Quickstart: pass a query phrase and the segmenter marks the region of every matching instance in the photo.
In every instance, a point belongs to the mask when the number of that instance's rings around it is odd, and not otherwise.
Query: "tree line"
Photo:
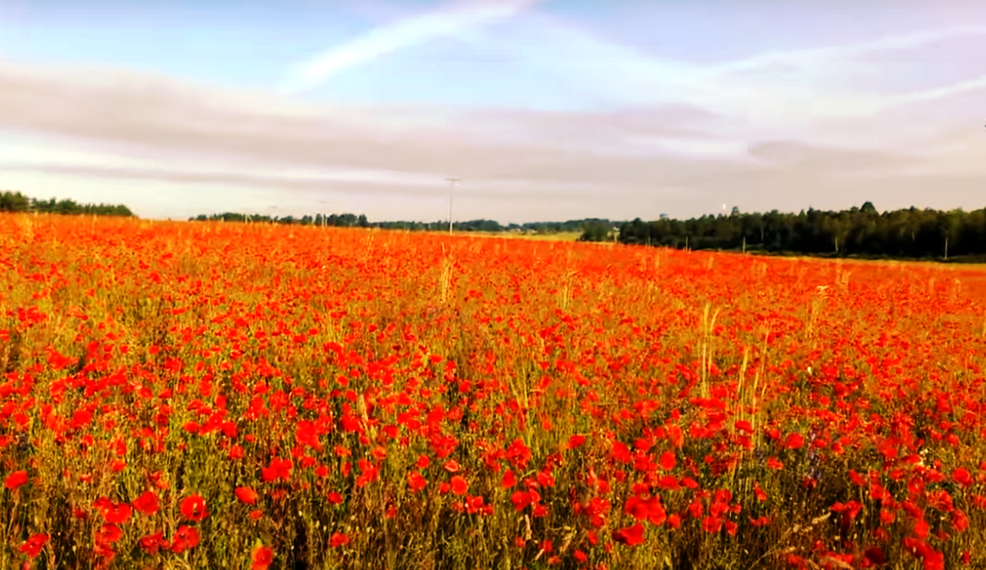
[[[257,214],[227,213],[190,217],[190,221],[209,221],[244,222],[312,226],[375,228],[391,230],[422,231],[448,231],[448,221],[423,222],[419,221],[389,221],[369,222],[365,215],[357,215],[349,213],[324,215],[320,214],[297,217],[291,216],[275,217]],[[585,241],[598,241],[594,238],[601,233],[602,237],[599,241],[606,239],[616,226],[608,220],[591,218],[582,220],[572,220],[561,222],[533,222],[520,224],[512,223],[505,225],[493,220],[480,219],[454,222],[454,231],[459,232],[486,232],[490,233],[519,232],[548,234],[555,233],[581,233]]]
[[[910,258],[986,258],[986,208],[969,212],[959,209],[947,211],[913,208],[879,212],[870,201],[861,206],[839,211],[803,210],[797,214],[772,211],[764,213],[743,213],[734,207],[730,214],[709,215],[683,220],[673,219],[663,215],[657,220],[616,222],[601,218],[589,218],[559,222],[537,222],[501,224],[497,221],[482,219],[454,223],[455,232],[580,233],[579,241],[606,241],[614,239],[620,243],[700,250],[707,249],[742,251],[761,253]],[[369,222],[366,216],[349,213],[276,217],[228,212],[189,218],[193,221],[249,222],[296,225],[372,228],[412,231],[447,231],[449,222],[393,221]],[[134,216],[131,210],[123,204],[81,204],[69,199],[32,199],[19,192],[2,191],[0,195],[0,212],[32,212],[71,215]]]
[[[967,212],[960,209],[948,211],[912,208],[879,213],[870,201],[861,206],[841,211],[823,211],[811,209],[797,213],[781,213],[776,210],[765,213],[742,213],[735,207],[729,215],[710,215],[684,220],[671,219],[664,216],[648,223],[638,219],[621,224],[618,239],[620,243],[694,249],[710,249],[778,253],[796,253],[814,255],[919,258],[951,258],[961,256],[981,256],[986,254],[986,209]]]
[[[3,191],[0,195],[0,212],[31,212],[67,215],[89,215],[112,216],[134,217],[133,213],[127,206],[120,204],[116,205],[108,204],[81,204],[69,199],[60,200],[53,198],[46,200],[31,198],[19,192]]]

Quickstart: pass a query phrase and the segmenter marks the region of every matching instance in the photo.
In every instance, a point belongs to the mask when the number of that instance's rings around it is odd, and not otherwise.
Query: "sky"
[[[504,223],[603,217],[615,220],[711,215],[738,207],[741,211],[843,209],[870,201],[880,210],[910,207],[971,210],[986,207],[986,3],[978,0],[509,0],[91,0],[0,0],[0,188],[38,197],[127,204],[142,218],[175,218],[230,211],[277,216],[353,212],[375,220],[437,220],[446,218],[452,191],[455,220],[494,219]]]

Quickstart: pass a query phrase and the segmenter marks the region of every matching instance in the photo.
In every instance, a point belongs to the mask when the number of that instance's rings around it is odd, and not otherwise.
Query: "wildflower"
[[[20,470],[12,473],[5,478],[5,488],[12,491],[16,490],[20,487],[27,483],[29,478],[26,470]]]
[[[759,502],[765,502],[768,498],[766,492],[760,487],[759,483],[754,483],[754,494],[756,498]]]
[[[258,498],[258,493],[249,487],[245,487],[241,486],[236,488],[234,492],[238,500],[247,505],[255,505]]]
[[[182,525],[178,529],[172,541],[171,549],[174,553],[179,554],[198,545],[200,541],[200,535],[198,530],[194,527]]]
[[[263,468],[262,471],[262,478],[265,482],[269,482],[279,480],[288,481],[290,477],[290,473],[293,466],[292,460],[282,460],[276,457],[271,460],[269,467]]]
[[[501,487],[505,489],[513,487],[516,483],[516,478],[512,470],[508,469],[504,474],[501,483]]]
[[[49,541],[50,537],[48,534],[42,533],[38,533],[28,538],[18,549],[21,552],[25,554],[30,558],[34,558],[39,555],[44,545]]]
[[[665,451],[662,455],[660,459],[660,463],[662,470],[669,471],[675,468],[676,462],[676,457],[674,452],[670,451]]]
[[[613,532],[612,536],[615,541],[630,546],[635,546],[643,543],[645,530],[643,526],[639,521],[632,526],[616,530]]]
[[[143,514],[149,516],[156,514],[160,508],[158,497],[153,491],[147,491],[130,503],[134,509]]]
[[[273,550],[269,547],[261,545],[253,549],[251,570],[267,570],[273,561]]]
[[[457,475],[453,476],[450,482],[451,484],[452,492],[457,495],[464,495],[467,491],[468,487],[468,483],[465,478]]]
[[[194,522],[202,521],[209,514],[206,507],[206,503],[203,496],[196,494],[183,498],[180,504],[180,511],[184,519]]]
[[[228,454],[228,459],[235,460],[242,459],[245,455],[243,447],[237,444],[232,446]]]
[[[415,492],[419,492],[424,489],[427,484],[427,479],[422,476],[418,471],[413,471],[408,474],[407,480],[409,487]]]
[[[350,538],[346,534],[339,532],[335,532],[330,539],[330,546],[333,548],[344,546],[350,542]]]
[[[123,531],[115,524],[111,524],[107,523],[102,525],[96,534],[96,541],[97,543],[106,545],[111,544],[119,540],[123,535]]]
[[[720,531],[722,527],[723,522],[721,518],[712,516],[704,518],[702,522],[702,527],[705,532],[712,533],[716,533]]]
[[[162,531],[142,537],[139,541],[140,547],[146,552],[151,555],[156,555],[161,548],[167,549],[171,545],[164,539]]]
[[[968,487],[974,483],[974,481],[969,471],[964,468],[959,467],[954,470],[952,478],[957,483],[958,483],[964,487]]]
[[[125,523],[130,519],[132,512],[130,505],[125,503],[121,504],[117,504],[107,501],[100,505],[101,512],[105,521],[112,524],[121,524]]]
[[[785,449],[794,450],[801,448],[805,442],[804,437],[799,433],[795,432],[788,435],[784,441],[784,445]]]

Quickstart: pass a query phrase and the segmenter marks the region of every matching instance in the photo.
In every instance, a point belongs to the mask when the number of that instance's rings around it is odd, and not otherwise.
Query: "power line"
[[[457,183],[462,179],[459,178],[449,177],[445,179],[450,183],[449,200],[448,222],[449,224],[449,234],[451,235],[453,232],[453,221],[452,217],[453,207],[453,193]]]

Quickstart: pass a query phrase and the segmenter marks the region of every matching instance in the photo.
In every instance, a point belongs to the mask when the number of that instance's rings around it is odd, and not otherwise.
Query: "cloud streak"
[[[599,37],[586,28],[542,15],[529,15],[518,35],[496,46],[522,63],[596,95],[611,106],[634,106],[658,103],[669,104],[683,101],[730,118],[743,120],[749,128],[763,127],[775,136],[810,136],[822,123],[843,118],[864,118],[904,105],[979,89],[984,69],[977,72],[974,57],[964,65],[972,75],[936,85],[934,52],[942,47],[986,48],[986,26],[961,26],[886,35],[880,38],[842,45],[764,52],[722,63],[695,63],[664,58],[633,47]],[[888,87],[900,72],[925,83],[910,94]],[[903,53],[908,69],[885,65],[867,58]]]
[[[731,62],[711,66],[706,70],[707,75],[717,76],[726,75],[774,65],[785,64],[806,65],[816,63],[838,61],[880,52],[898,51],[908,48],[920,47],[934,42],[965,35],[978,36],[986,36],[986,26],[961,26],[942,29],[923,30],[906,33],[887,35],[877,39],[872,39],[850,44],[813,48],[766,52]]]
[[[374,28],[365,34],[299,64],[290,72],[287,80],[281,87],[281,91],[287,93],[300,93],[317,87],[341,72],[371,61],[383,55],[445,36],[459,35],[471,28],[489,25],[510,17],[536,4],[540,0],[508,0],[490,1],[480,2],[461,2],[447,5],[437,10]]]
[[[655,108],[632,111],[569,113],[499,110],[451,112],[429,107],[368,109],[356,106],[315,106],[243,95],[236,97],[223,90],[179,83],[162,77],[86,69],[86,83],[64,74],[44,74],[9,66],[0,66],[0,125],[113,145],[208,157],[224,157],[235,162],[285,167],[382,170],[434,176],[437,181],[450,174],[479,181],[551,182],[559,185],[589,183],[644,185],[656,177],[678,180],[702,174],[714,168],[735,169],[727,160],[718,165],[643,152],[626,140],[635,136],[684,135],[675,116],[687,114],[688,107]],[[711,116],[693,109],[691,116]]]

